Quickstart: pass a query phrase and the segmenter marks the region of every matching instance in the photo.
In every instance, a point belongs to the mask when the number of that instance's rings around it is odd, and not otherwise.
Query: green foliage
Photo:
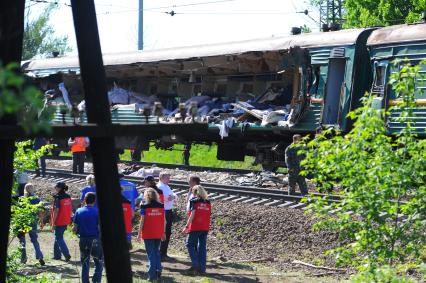
[[[422,15],[426,8],[426,0],[346,0],[345,3],[346,19],[345,26],[346,28],[379,26],[386,26],[405,23],[412,23],[421,21]]]
[[[396,137],[386,135],[385,110],[372,109],[371,105],[373,97],[367,96],[363,98],[363,106],[348,115],[355,120],[353,129],[346,136],[336,132],[330,139],[331,129],[307,143],[307,157],[304,162],[305,174],[310,173],[320,189],[339,184],[343,202],[329,205],[326,200],[315,197],[309,206],[310,210],[320,221],[315,225],[316,230],[325,228],[338,231],[341,239],[345,244],[330,252],[336,255],[337,264],[350,265],[373,272],[378,266],[385,265],[393,266],[405,260],[419,257],[421,251],[426,244],[426,209],[424,205],[426,201],[426,140],[417,139],[413,131],[412,117],[415,115],[411,109],[415,105],[414,96],[416,79],[420,79],[419,66],[401,65],[400,71],[391,77],[392,87],[403,101],[398,107],[402,114],[399,119],[407,125]],[[333,215],[329,212],[338,209]],[[400,217],[404,215],[405,221]]]
[[[50,54],[55,51],[63,54],[72,50],[67,43],[68,39],[67,36],[57,37],[54,36],[55,31],[53,26],[49,24],[50,15],[57,6],[56,4],[52,3],[39,15],[37,19],[31,21],[28,19],[30,15],[27,15],[27,21],[25,26],[23,42],[23,60],[28,60],[38,55],[45,55]]]
[[[49,121],[53,114],[53,108],[44,105],[42,93],[33,86],[24,86],[24,78],[18,74],[19,67],[16,63],[12,63],[3,68],[0,67],[0,117],[7,114],[17,113],[16,114],[19,123],[27,132],[31,131],[46,130],[50,129]]]
[[[348,0],[343,1],[344,5],[343,13],[344,13],[344,28],[368,27],[381,26],[386,26],[407,23],[413,23],[421,21],[423,17],[422,13],[426,11],[426,0]],[[321,0],[309,0],[308,3],[314,7],[318,7],[325,1]]]
[[[387,266],[376,269],[371,272],[362,272],[356,275],[351,278],[350,282],[355,283],[373,282],[378,283],[412,283],[417,282],[411,278],[403,276],[398,275],[396,270],[394,268]]]

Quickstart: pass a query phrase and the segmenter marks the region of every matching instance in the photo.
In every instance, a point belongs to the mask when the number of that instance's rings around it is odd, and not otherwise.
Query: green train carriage
[[[400,25],[381,28],[374,31],[369,38],[367,43],[371,60],[373,71],[373,80],[371,92],[378,96],[374,103],[374,107],[386,109],[396,105],[400,102],[400,98],[396,92],[389,86],[390,75],[398,71],[399,65],[408,62],[411,64],[416,65],[423,60],[426,60],[426,24],[420,24]],[[414,117],[410,117],[414,123],[413,126],[415,132],[421,137],[426,137],[426,82],[423,78],[416,81],[416,93],[415,91],[416,107],[413,109]],[[401,112],[395,109],[391,111],[387,118],[388,134],[394,134],[399,132],[405,127],[405,123],[398,118]],[[423,65],[420,73],[426,76],[426,66]],[[393,62],[396,60],[400,61],[396,66]]]

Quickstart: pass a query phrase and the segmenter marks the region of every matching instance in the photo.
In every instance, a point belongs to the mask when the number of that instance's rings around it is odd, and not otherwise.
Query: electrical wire
[[[217,0],[215,1],[201,2],[184,4],[178,5],[168,6],[149,8],[143,10],[146,11],[150,11],[154,10],[165,9],[181,7],[197,6],[201,5],[214,4],[219,3],[230,2],[239,1],[237,0]]]
[[[194,15],[280,15],[293,14],[302,13],[306,14],[305,11],[301,12],[296,11],[294,12],[176,12],[173,10],[169,12],[163,12],[172,16],[179,14]]]

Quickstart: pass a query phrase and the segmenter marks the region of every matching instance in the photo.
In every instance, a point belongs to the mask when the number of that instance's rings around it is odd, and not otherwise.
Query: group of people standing
[[[141,195],[138,191],[135,184],[124,179],[124,175],[120,175],[120,182],[124,220],[129,248],[132,248],[133,221],[136,214],[140,215],[137,239],[143,241],[149,262],[148,281],[155,281],[161,277],[163,261],[174,261],[168,254],[168,249],[172,228],[174,203],[178,197],[169,186],[170,173],[161,172],[157,183],[153,176],[147,176],[144,180],[145,189]],[[71,256],[64,238],[64,233],[68,226],[73,223],[73,229],[79,237],[80,258],[82,266],[81,277],[83,283],[89,282],[90,257],[94,259],[95,271],[91,282],[101,282],[103,266],[103,258],[101,242],[102,237],[99,228],[99,214],[96,201],[96,192],[95,179],[93,175],[88,175],[86,179],[87,186],[82,189],[80,196],[81,205],[72,216],[72,200],[68,192],[68,186],[62,182],[58,182],[55,186],[50,219],[50,224],[54,233],[54,244],[53,259],[59,260],[63,257],[66,262],[70,261]],[[192,265],[185,273],[193,275],[206,273],[206,241],[208,232],[210,228],[211,205],[207,197],[207,193],[200,184],[200,178],[196,176],[189,176],[189,189],[187,197],[187,218],[183,232],[188,234],[186,244]],[[37,222],[35,221],[29,234],[36,252],[36,257],[43,266],[45,263],[37,239]],[[33,187],[30,183],[26,185],[24,197],[29,197],[33,203],[39,203],[40,199],[33,195]],[[19,238],[23,252],[22,262],[26,262],[25,245],[25,234],[21,234]]]

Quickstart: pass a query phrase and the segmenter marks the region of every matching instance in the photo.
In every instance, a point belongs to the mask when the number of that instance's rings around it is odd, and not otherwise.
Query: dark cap
[[[155,181],[155,180],[154,176],[150,175],[149,175],[145,177],[144,180],[145,181],[151,181],[149,182]]]
[[[59,188],[60,189],[64,190],[68,189],[67,185],[63,182],[57,182],[55,187]]]

